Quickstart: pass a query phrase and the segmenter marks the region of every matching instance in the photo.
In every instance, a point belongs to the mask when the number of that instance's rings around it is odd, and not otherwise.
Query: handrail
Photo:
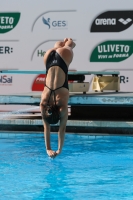
[[[118,75],[121,73],[118,71],[68,71],[68,74],[71,75],[92,75],[90,74],[99,75]],[[46,70],[1,70],[0,73],[7,74],[46,74]]]

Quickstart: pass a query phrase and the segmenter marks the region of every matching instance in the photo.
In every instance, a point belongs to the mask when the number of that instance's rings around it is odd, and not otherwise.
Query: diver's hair
[[[60,116],[59,107],[55,105],[49,106],[51,105],[47,105],[42,111],[42,118],[43,120],[48,122],[50,124],[57,124],[60,118]]]

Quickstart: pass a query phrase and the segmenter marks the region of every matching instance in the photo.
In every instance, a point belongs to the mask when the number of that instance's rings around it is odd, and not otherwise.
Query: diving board
[[[104,75],[108,75],[117,76],[121,73],[118,71],[68,71],[68,75],[93,75],[91,74],[96,75],[102,75],[100,76]],[[7,74],[46,74],[46,70],[0,70],[0,73]]]
[[[116,93],[112,92],[114,93],[89,93],[85,94],[77,93],[76,94],[70,93],[68,104],[68,105],[73,106],[82,106],[99,105],[103,106],[107,105],[111,105],[118,106],[116,105],[127,106],[133,106],[133,93],[124,92]],[[35,93],[29,93],[31,94],[11,95],[0,95],[0,104],[3,105],[11,105],[9,104],[16,105],[30,105],[39,106],[41,98],[41,93],[37,94],[39,93],[33,94]],[[82,113],[82,108],[81,111]]]

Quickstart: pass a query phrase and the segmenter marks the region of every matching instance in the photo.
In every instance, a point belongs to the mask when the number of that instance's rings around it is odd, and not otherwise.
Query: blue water
[[[115,136],[92,136],[73,134],[66,134],[65,143],[62,154],[54,159],[49,159],[45,151],[43,134],[10,134],[0,133],[0,200],[45,200],[49,199],[56,200],[115,200],[122,199],[133,200],[133,138],[124,136],[123,137]],[[51,137],[53,149],[57,149],[57,134],[52,134]]]

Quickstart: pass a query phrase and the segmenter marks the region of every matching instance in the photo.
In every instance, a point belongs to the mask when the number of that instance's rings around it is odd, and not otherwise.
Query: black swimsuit
[[[55,99],[55,90],[57,90],[63,87],[69,90],[68,85],[68,68],[66,64],[62,58],[60,56],[54,49],[49,55],[46,63],[46,76],[47,74],[49,69],[53,66],[57,66],[59,67],[64,71],[65,75],[65,80],[63,85],[55,89],[54,90],[50,88],[45,84],[46,87],[50,90],[51,90],[50,97],[53,91],[54,93],[54,101]],[[50,96],[49,98],[48,102],[49,104]]]
[[[61,87],[54,89],[56,90],[60,88],[65,87],[67,90],[68,88],[68,78],[67,76],[68,72],[68,68],[65,62],[64,61],[56,51],[55,50],[51,52],[48,57],[46,64],[46,76],[47,74],[49,69],[53,66],[59,66],[64,72],[66,76],[65,79],[64,83]],[[47,87],[51,90],[48,86],[44,85]]]

